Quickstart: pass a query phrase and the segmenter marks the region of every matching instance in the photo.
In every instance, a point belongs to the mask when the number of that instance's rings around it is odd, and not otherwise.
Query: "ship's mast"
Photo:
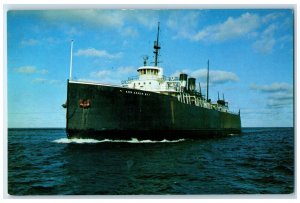
[[[209,98],[209,61],[208,59],[207,73],[207,102]]]
[[[72,78],[72,59],[73,45],[73,40],[71,40],[70,56],[70,71],[69,80],[73,79]]]
[[[158,56],[159,50],[161,47],[159,45],[159,23],[158,21],[158,25],[157,38],[155,42],[154,40],[154,52],[153,52],[155,55],[155,59],[154,66],[157,67],[158,63]]]

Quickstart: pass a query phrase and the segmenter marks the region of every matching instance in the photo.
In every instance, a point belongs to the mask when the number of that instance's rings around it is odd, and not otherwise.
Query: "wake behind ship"
[[[66,129],[69,138],[122,139],[130,139],[134,138],[141,139],[161,140],[166,139],[170,140],[184,138],[199,138],[209,136],[232,134],[237,134],[241,132],[241,124],[240,113],[234,113],[229,111],[228,104],[224,99],[218,99],[216,103],[212,103],[208,96],[209,82],[209,63],[208,63],[207,86],[207,96],[203,95],[200,88],[196,91],[196,79],[182,73],[177,77],[166,77],[163,73],[163,68],[158,66],[158,60],[159,52],[161,48],[159,42],[159,25],[158,27],[157,38],[154,44],[154,66],[147,65],[147,61],[148,57],[144,57],[144,66],[137,68],[138,76],[129,78],[119,86],[97,83],[68,80],[67,87],[67,103],[63,106],[67,108],[66,119]],[[71,79],[72,61],[71,56],[70,75]]]

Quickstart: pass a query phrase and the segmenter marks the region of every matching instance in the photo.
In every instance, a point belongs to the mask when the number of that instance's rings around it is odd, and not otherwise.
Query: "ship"
[[[68,138],[81,138],[129,140],[133,139],[144,140],[173,140],[185,138],[204,138],[241,133],[241,123],[240,110],[236,112],[229,111],[229,106],[223,95],[223,99],[220,99],[218,94],[218,99],[214,104],[209,97],[209,60],[207,64],[207,91],[205,96],[201,91],[201,87],[199,82],[199,89],[196,88],[196,78],[190,77],[185,73],[181,73],[177,76],[173,77],[165,77],[163,70],[159,65],[158,59],[161,48],[159,41],[160,28],[158,23],[156,39],[154,42],[154,60],[153,65],[147,64],[148,57],[144,55],[142,67],[137,68],[138,75],[122,81],[120,85],[116,85],[72,80],[72,56],[73,40],[71,46],[70,76],[67,82],[67,102],[63,105],[66,109],[66,130]]]

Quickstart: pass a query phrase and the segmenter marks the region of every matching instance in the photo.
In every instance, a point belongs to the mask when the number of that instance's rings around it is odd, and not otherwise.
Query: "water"
[[[143,194],[147,195],[156,194],[162,195],[167,194],[286,194],[294,193],[294,128],[244,128],[242,135],[233,135],[220,138],[196,140],[190,140],[184,139],[172,141],[164,140],[160,142],[148,140],[140,141],[133,139],[129,141],[120,140],[114,141],[109,140],[77,139],[68,140],[64,129],[9,129],[8,134],[8,194],[13,195],[112,195]]]

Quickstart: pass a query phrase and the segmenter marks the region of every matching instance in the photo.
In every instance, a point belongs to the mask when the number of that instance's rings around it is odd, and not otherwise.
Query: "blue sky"
[[[149,62],[153,61],[153,42],[156,37],[157,21],[161,26],[160,39],[161,45],[160,64],[164,69],[164,75],[176,76],[181,72],[185,72],[194,77],[201,83],[202,91],[205,92],[207,60],[210,60],[210,98],[216,102],[218,91],[225,94],[225,99],[229,101],[229,107],[234,111],[241,110],[242,122],[242,127],[272,127],[293,126],[293,57],[294,52],[293,19],[293,10],[287,9],[260,9],[170,10],[46,10],[8,11],[7,16],[7,51],[8,127],[65,127],[65,110],[61,106],[66,100],[66,82],[69,76],[70,48],[70,41],[74,39],[73,58],[73,79],[113,84],[119,84],[128,77],[137,75],[136,69],[143,64],[143,55],[149,55]]]

